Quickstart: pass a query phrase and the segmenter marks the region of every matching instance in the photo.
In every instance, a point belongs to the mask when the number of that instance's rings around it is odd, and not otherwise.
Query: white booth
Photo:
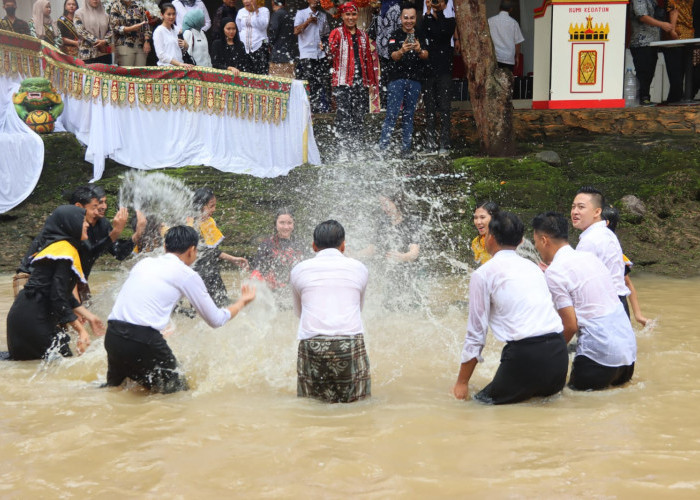
[[[533,109],[615,108],[624,107],[623,88],[625,59],[626,0],[546,0],[534,13],[535,36],[534,41],[534,51],[537,56],[534,61]]]

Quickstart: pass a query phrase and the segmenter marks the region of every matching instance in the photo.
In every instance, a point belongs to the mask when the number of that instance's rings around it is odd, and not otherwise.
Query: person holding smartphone
[[[425,63],[428,58],[427,42],[422,34],[416,31],[416,20],[417,16],[415,6],[407,3],[402,6],[401,15],[401,27],[394,32],[389,39],[388,50],[391,60],[387,71],[388,75],[386,115],[382,128],[379,144],[380,151],[386,150],[400,111],[403,104],[402,119],[402,135],[401,156],[405,158],[413,157],[412,148],[413,117],[421,89],[421,82],[424,78]]]

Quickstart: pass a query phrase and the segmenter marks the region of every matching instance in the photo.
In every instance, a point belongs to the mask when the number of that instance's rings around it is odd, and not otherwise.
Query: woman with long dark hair
[[[63,42],[62,49],[64,52],[74,57],[78,57],[79,37],[73,22],[75,13],[79,8],[77,0],[64,0],[64,6],[63,15],[58,18],[57,25]]]
[[[487,251],[485,245],[485,237],[488,232],[489,223],[493,214],[499,211],[499,205],[495,202],[487,201],[478,205],[474,211],[473,220],[479,235],[474,238],[471,245],[475,262],[479,265],[486,263],[492,257]]]
[[[288,208],[282,207],[277,212],[274,219],[274,232],[273,236],[263,241],[258,248],[254,261],[252,277],[260,280],[264,280],[271,289],[282,289],[288,285],[291,269],[303,259],[303,252],[294,237],[294,220],[292,211]]]
[[[53,355],[72,356],[67,329],[69,325],[78,335],[77,349],[81,354],[90,345],[90,337],[82,322],[87,320],[96,335],[104,335],[104,326],[98,318],[80,305],[73,292],[78,281],[85,282],[78,250],[81,241],[87,239],[88,224],[85,220],[85,209],[72,205],[64,205],[57,208],[48,218],[40,236],[41,240],[32,261],[33,270],[25,287],[18,294],[7,316],[7,342],[11,360],[28,360],[49,358]]]

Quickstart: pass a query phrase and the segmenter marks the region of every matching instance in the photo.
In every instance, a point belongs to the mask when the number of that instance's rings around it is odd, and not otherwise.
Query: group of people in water
[[[168,393],[187,389],[187,383],[165,338],[172,332],[171,314],[179,310],[196,311],[210,327],[222,327],[256,297],[256,286],[243,283],[239,298],[231,303],[219,268],[222,261],[251,270],[251,282],[259,280],[274,290],[290,290],[294,310],[299,317],[298,395],[333,402],[351,402],[371,396],[370,365],[363,337],[365,330],[361,314],[370,271],[360,260],[378,254],[410,271],[420,254],[420,244],[410,218],[387,196],[379,200],[387,222],[380,234],[399,242],[346,251],[345,228],[333,219],[318,224],[313,232],[312,259],[294,237],[294,216],[286,207],[275,213],[273,235],[261,243],[253,262],[223,252],[219,247],[224,237],[213,218],[217,201],[212,188],[196,189],[192,199],[193,214],[185,223],[168,228],[152,223],[137,210],[131,238],[120,238],[128,220],[127,208],[119,208],[111,224],[106,220],[106,194],[97,186],[83,186],[75,190],[68,204],[55,209],[23,258],[14,280],[16,298],[7,316],[7,341],[10,360],[27,360],[71,356],[69,327],[78,334],[77,349],[80,354],[91,344],[86,324],[96,336],[104,335],[108,361],[107,386],[121,386],[127,378],[152,391]],[[572,203],[571,222],[581,233],[576,252],[568,244],[568,219],[554,212],[541,213],[532,221],[534,245],[542,260],[537,264],[518,255],[525,227],[518,217],[489,201],[476,207],[473,221],[479,234],[472,243],[477,270],[470,276],[468,321],[459,374],[452,393],[460,400],[469,396],[469,381],[483,350],[488,329],[505,345],[494,380],[474,397],[484,403],[503,404],[556,394],[564,387],[568,370],[568,342],[579,335],[569,383],[573,390],[595,390],[624,384],[631,379],[636,359],[636,343],[626,302],[631,290],[624,282],[628,269],[615,233],[616,212],[608,209],[601,191],[582,187]],[[163,243],[165,254],[142,258],[131,270],[108,317],[107,326],[89,310],[89,274],[98,257],[107,252],[121,260],[135,253],[146,253]],[[639,323],[645,323],[635,297],[631,306]],[[150,230],[161,237],[144,244]],[[191,310],[182,306],[183,298],[190,302]]]

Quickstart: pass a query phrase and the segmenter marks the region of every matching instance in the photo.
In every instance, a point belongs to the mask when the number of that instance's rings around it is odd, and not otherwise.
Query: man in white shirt
[[[299,52],[299,63],[297,69],[297,78],[308,81],[310,90],[310,101],[313,114],[327,112],[329,108],[329,101],[327,94],[330,78],[330,68],[326,59],[323,44],[327,39],[330,32],[330,27],[327,15],[320,7],[320,0],[307,0],[310,7],[297,11],[294,21],[294,33],[297,37]]]
[[[568,244],[568,221],[559,213],[549,212],[533,218],[534,244],[547,266],[545,277],[555,305],[564,325],[564,338],[568,343],[577,331],[578,342],[568,387],[577,390],[598,390],[627,383],[633,375],[636,357],[636,339],[629,320],[615,292],[609,272],[600,260],[591,253],[574,251]]]
[[[586,186],[578,190],[571,207],[571,219],[573,227],[583,232],[579,235],[579,242],[575,250],[590,252],[597,256],[610,272],[615,292],[619,297],[629,318],[629,311],[627,300],[630,291],[625,284],[624,275],[625,267],[622,250],[616,235],[611,231],[607,229],[607,225],[601,216],[605,201],[603,194],[598,190],[592,187]]]
[[[489,27],[496,55],[497,62],[499,67],[509,69],[511,73],[516,63],[517,58],[520,53],[520,46],[524,39],[523,35],[517,22],[510,15],[513,9],[513,5],[510,0],[502,0],[499,14],[488,19]]]
[[[515,249],[522,240],[524,226],[517,216],[508,212],[499,212],[492,215],[485,241],[486,249],[493,257],[472,274],[469,287],[469,313],[467,331],[461,357],[462,362],[453,393],[458,400],[468,397],[468,384],[476,364],[482,360],[481,353],[485,344],[488,327],[498,340],[506,343],[501,355],[501,362],[492,382],[476,395],[475,399],[492,404],[507,404],[520,402],[533,397],[546,397],[561,391],[565,384],[568,365],[567,347],[562,334],[563,324],[552,307],[552,299],[542,272],[534,263],[517,255]]]
[[[341,224],[331,219],[318,225],[314,230],[313,245],[316,256],[293,267],[290,277],[295,311],[300,318],[298,333],[299,343],[297,369],[298,376],[297,395],[333,403],[357,401],[371,395],[371,385],[369,361],[363,339],[364,328],[361,315],[368,278],[368,270],[361,262],[343,255],[345,248],[345,233]]]
[[[187,382],[177,369],[177,361],[162,334],[170,322],[170,316],[175,306],[185,296],[208,324],[214,328],[221,327],[255,298],[255,287],[243,285],[240,299],[226,308],[219,309],[210,297],[200,276],[190,267],[197,257],[198,234],[193,228],[186,226],[176,226],[169,229],[165,236],[165,255],[155,258],[146,258],[134,266],[120,291],[109,317],[105,345],[108,356],[107,386],[120,386],[127,377],[155,392],[170,393],[188,389]]]

